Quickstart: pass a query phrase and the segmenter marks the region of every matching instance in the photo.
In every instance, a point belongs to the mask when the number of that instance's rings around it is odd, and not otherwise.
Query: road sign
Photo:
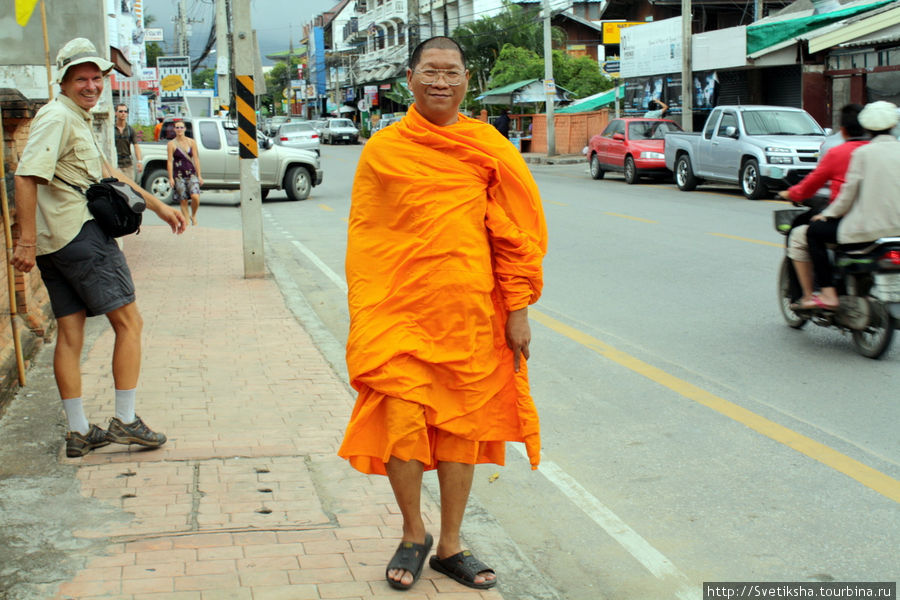
[[[620,61],[616,60],[611,61],[606,61],[602,64],[601,68],[604,73],[612,77],[618,77],[620,73]]]
[[[368,111],[370,107],[368,102],[366,98],[365,98],[358,100],[357,106],[358,110],[362,112],[366,112]]]

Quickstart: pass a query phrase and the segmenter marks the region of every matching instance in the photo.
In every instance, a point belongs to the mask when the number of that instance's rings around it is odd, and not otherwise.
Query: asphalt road
[[[783,324],[776,304],[775,283],[783,239],[772,230],[772,212],[784,203],[746,201],[736,188],[707,188],[684,194],[669,183],[625,184],[619,175],[593,182],[584,164],[532,167],[544,200],[550,238],[543,299],[531,310],[534,338],[529,370],[542,421],[543,459],[540,471],[530,471],[522,455],[511,447],[506,468],[478,467],[466,535],[478,552],[494,555],[506,597],[637,600],[699,597],[705,581],[896,581],[900,576],[896,554],[900,541],[900,450],[897,439],[900,348],[896,346],[878,362],[857,356],[847,335],[812,326],[796,332]],[[350,192],[359,146],[322,146],[325,181],[305,202],[290,202],[277,192],[263,205],[267,262],[293,309],[340,372],[347,322],[343,265]],[[200,220],[206,226],[240,228],[237,194],[205,194]]]

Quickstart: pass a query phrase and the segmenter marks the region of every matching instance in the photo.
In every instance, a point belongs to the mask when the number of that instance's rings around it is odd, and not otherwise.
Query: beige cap
[[[858,119],[861,126],[870,131],[884,131],[892,129],[900,120],[900,114],[896,105],[890,102],[884,101],[878,101],[867,104],[859,114]]]
[[[113,67],[113,63],[99,56],[96,48],[92,42],[85,38],[76,38],[71,40],[63,46],[57,54],[56,65],[58,70],[57,81],[61,82],[69,68],[76,65],[89,62],[96,64],[105,76]]]

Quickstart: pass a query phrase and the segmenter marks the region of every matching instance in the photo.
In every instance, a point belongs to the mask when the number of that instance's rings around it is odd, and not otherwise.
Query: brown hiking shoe
[[[107,433],[101,428],[91,423],[88,434],[82,434],[76,431],[67,432],[65,439],[66,441],[66,456],[72,458],[84,456],[93,449],[108,445],[111,441],[107,439]]]
[[[141,418],[136,416],[135,421],[129,424],[125,424],[115,417],[112,418],[105,438],[110,442],[121,444],[137,444],[145,447],[154,448],[163,445],[167,439],[164,434],[154,432],[145,425]]]

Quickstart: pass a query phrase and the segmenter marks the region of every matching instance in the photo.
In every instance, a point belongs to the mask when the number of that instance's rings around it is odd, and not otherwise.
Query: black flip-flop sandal
[[[401,542],[386,569],[385,574],[386,581],[392,588],[405,591],[411,588],[419,578],[425,562],[433,544],[433,538],[430,534],[426,533],[424,544],[419,544],[411,542]],[[392,579],[388,576],[388,572],[395,569],[408,571],[413,574],[413,581],[408,585]]]
[[[488,589],[494,587],[497,582],[496,578],[479,583],[475,583],[475,576],[484,573],[496,573],[479,560],[475,558],[468,549],[461,552],[440,560],[436,555],[432,556],[429,563],[431,568],[445,575],[466,586],[477,589]]]

